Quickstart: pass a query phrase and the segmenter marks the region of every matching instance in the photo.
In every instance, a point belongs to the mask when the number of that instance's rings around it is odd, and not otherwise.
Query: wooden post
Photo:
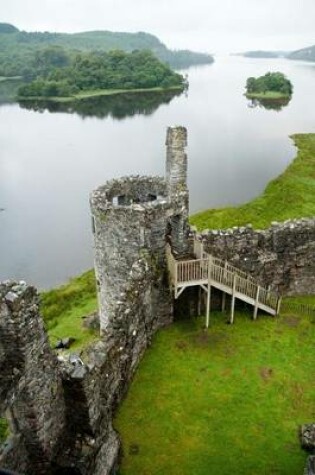
[[[257,318],[258,307],[259,297],[260,286],[258,284],[257,289],[255,302],[253,318],[255,321]]]
[[[279,297],[277,302],[276,315],[279,315],[280,311],[281,304],[282,300],[282,297]]]
[[[226,285],[226,274],[227,266],[227,262],[225,259],[224,267],[224,271],[223,276],[224,274],[224,280],[223,284]]]
[[[200,244],[200,256],[197,257],[200,259],[202,259],[203,255],[203,241],[201,241]]]
[[[198,286],[198,300],[197,313],[199,317],[201,314],[201,288],[202,287]]]
[[[236,281],[237,277],[236,274],[234,274],[233,279],[232,297],[231,304],[231,311],[230,320],[230,324],[233,324],[234,320],[234,316],[235,298]]]
[[[222,302],[221,311],[224,312],[225,312],[226,304],[226,294],[227,293],[223,292],[222,297]]]
[[[209,255],[208,262],[208,280],[207,295],[207,299],[206,318],[206,328],[210,327],[209,326],[210,312],[210,306],[211,288],[211,273],[212,261],[212,257],[213,256]]]
[[[177,263],[174,259],[174,284],[175,296],[175,300],[177,297]]]

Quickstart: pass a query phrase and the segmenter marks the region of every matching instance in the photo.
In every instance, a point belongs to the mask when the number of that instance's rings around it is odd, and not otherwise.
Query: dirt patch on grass
[[[133,443],[129,445],[129,454],[132,455],[137,455],[139,453],[140,449],[139,445],[134,443]]]
[[[180,342],[176,342],[175,346],[177,347],[175,348],[182,350],[186,350],[188,346],[187,342],[183,341],[178,341]]]
[[[204,331],[200,331],[195,337],[195,343],[199,346],[205,347],[208,346],[213,346],[218,344],[224,341],[226,342],[228,338],[226,335],[219,333],[215,333]]]
[[[296,409],[298,409],[301,405],[303,401],[304,391],[303,387],[298,382],[294,382],[292,385],[293,403],[293,407]]]
[[[272,377],[273,376],[273,372],[272,368],[268,368],[264,367],[262,368],[260,368],[259,373],[261,377],[265,382],[269,381]]]
[[[281,320],[282,323],[285,324],[290,327],[297,327],[300,323],[300,319],[297,317],[293,315],[288,315],[284,317]]]

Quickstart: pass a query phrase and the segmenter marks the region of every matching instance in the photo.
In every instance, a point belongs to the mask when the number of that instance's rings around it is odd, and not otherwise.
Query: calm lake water
[[[165,132],[168,125],[185,125],[188,129],[189,183],[192,213],[205,208],[242,203],[258,195],[270,180],[282,172],[294,157],[296,151],[288,135],[295,133],[315,132],[315,64],[276,59],[250,59],[238,57],[218,57],[213,65],[188,70],[190,86],[188,93],[180,95],[142,95],[99,99],[76,106],[47,108],[34,105],[29,109],[16,104],[0,105],[0,209],[0,270],[0,279],[24,279],[44,289],[62,283],[93,265],[93,259],[88,198],[90,191],[110,178],[131,174],[164,174],[165,146]],[[247,77],[260,75],[270,71],[283,71],[294,84],[294,95],[289,104],[278,111],[261,107],[249,107],[249,102],[243,95]]]

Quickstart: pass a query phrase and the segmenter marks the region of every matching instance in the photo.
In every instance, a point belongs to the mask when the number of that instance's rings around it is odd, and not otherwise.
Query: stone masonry
[[[188,221],[187,157],[184,149],[187,144],[187,133],[185,127],[169,127],[167,131],[167,140],[166,177],[128,177],[106,183],[91,194],[92,225],[94,237],[95,259],[95,270],[97,278],[100,312],[101,331],[105,331],[109,325],[118,326],[125,323],[120,310],[117,317],[117,312],[125,295],[126,288],[133,283],[134,266],[143,261],[150,272],[153,279],[146,295],[140,293],[138,298],[146,302],[149,318],[155,328],[170,322],[171,308],[171,300],[168,294],[166,255],[165,248],[167,234],[171,242],[173,250],[177,255],[187,254],[189,229]],[[128,311],[125,317],[127,327],[132,321],[132,315]]]
[[[225,230],[205,230],[198,237],[204,241],[206,250],[216,256],[228,260],[234,265],[251,274],[263,285],[286,295],[302,295],[315,293],[315,218],[311,219],[304,218],[283,223],[275,223],[269,228],[265,230],[255,230],[250,226]]]
[[[64,426],[64,417],[65,409],[61,379],[58,369],[58,364],[56,356],[52,354],[42,320],[39,314],[37,291],[23,283],[6,282],[0,285],[0,373],[1,377],[0,392],[0,414],[6,412],[9,421],[12,438],[13,450],[3,454],[3,458],[8,461],[11,468],[23,473],[48,474],[50,469],[51,462],[58,453]],[[0,457],[0,467],[2,462]]]

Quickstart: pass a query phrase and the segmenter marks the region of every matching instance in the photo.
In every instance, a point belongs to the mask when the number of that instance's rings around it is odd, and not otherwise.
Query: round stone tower
[[[166,240],[167,234],[174,254],[180,257],[188,253],[188,191],[186,182],[187,174],[187,157],[185,151],[187,143],[187,133],[185,127],[168,127],[167,135],[166,177],[127,177],[110,181],[96,190],[91,195],[92,224],[94,237],[95,263],[95,271],[98,285],[101,331],[110,328],[120,329],[128,337],[141,326],[145,334],[150,326],[152,330],[172,319],[169,286],[165,277],[167,272],[166,255]]]
[[[132,267],[142,259],[146,259],[147,264],[160,268],[165,267],[165,238],[168,220],[171,206],[168,200],[165,181],[161,178],[136,176],[112,180],[92,193],[91,198],[92,222],[94,237],[95,259],[95,269],[98,286],[101,327],[103,331],[115,316],[117,307],[127,287],[130,283]]]

